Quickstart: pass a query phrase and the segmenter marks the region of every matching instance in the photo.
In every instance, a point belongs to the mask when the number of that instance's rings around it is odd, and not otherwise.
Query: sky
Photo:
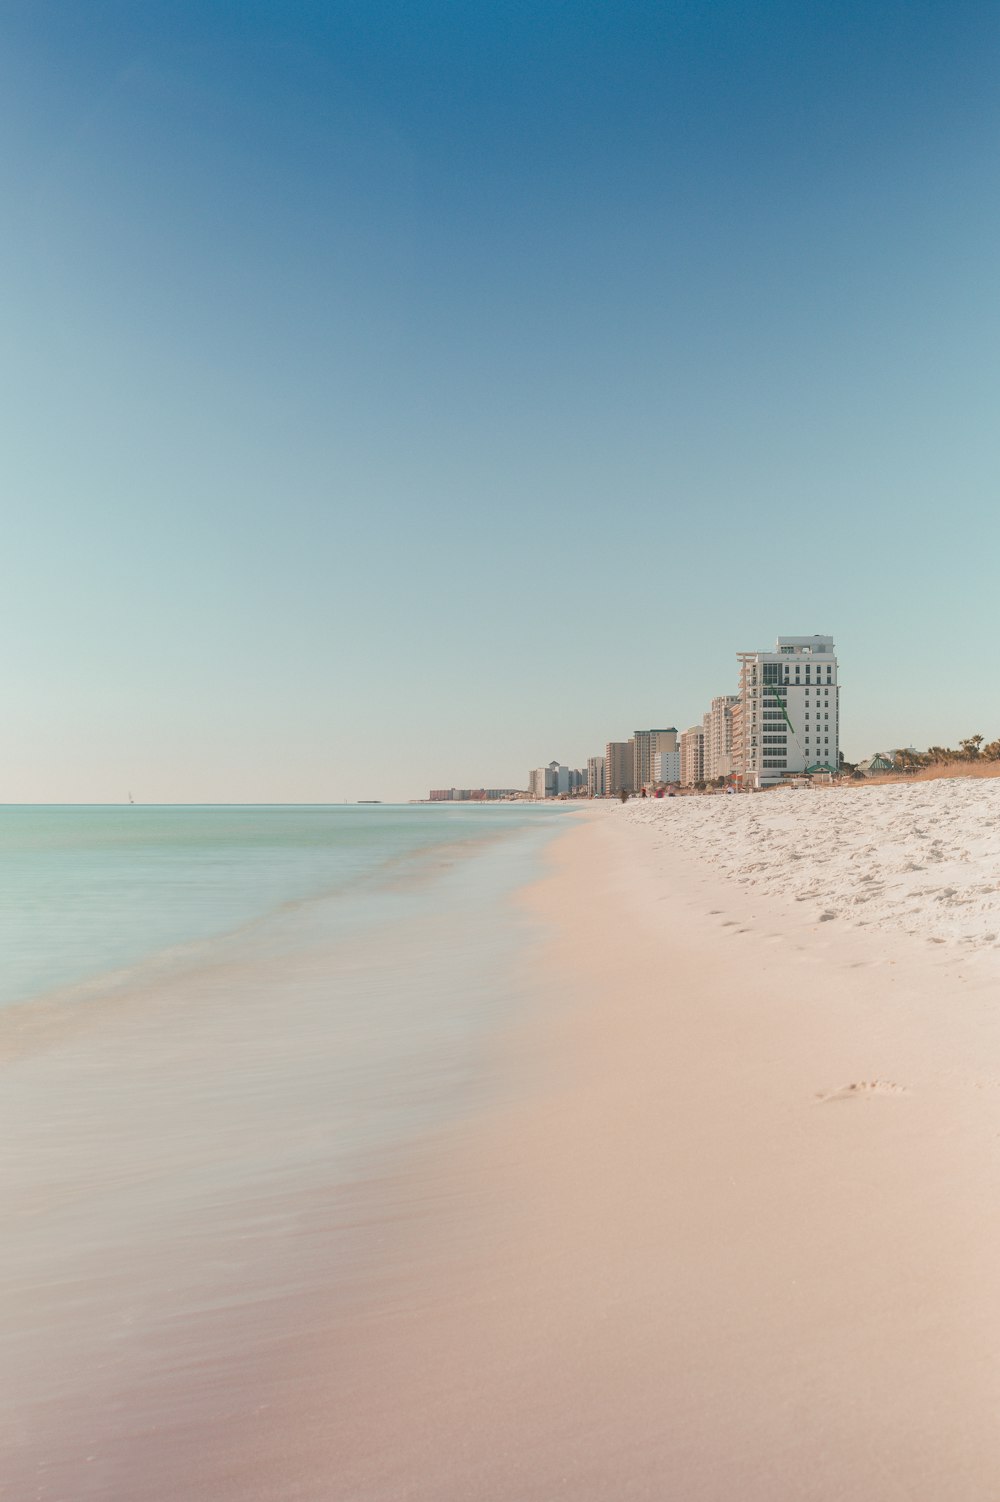
[[[743,0],[574,0],[323,0],[6,0],[0,11],[0,484],[4,706],[0,719],[0,801],[328,801],[425,797],[429,786],[526,786],[528,768],[556,759],[575,766],[639,728],[697,722],[714,695],[735,691],[737,651],[771,647],[778,634],[833,634],[840,662],[842,747],[851,760],[882,747],[1000,736],[1000,675],[989,651],[997,620],[1000,297],[1000,8],[964,0]]]

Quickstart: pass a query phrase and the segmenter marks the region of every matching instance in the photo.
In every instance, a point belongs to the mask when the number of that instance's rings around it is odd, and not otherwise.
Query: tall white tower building
[[[790,774],[811,770],[837,770],[839,766],[839,690],[833,638],[828,636],[781,636],[772,652],[746,652],[738,654],[740,665],[739,719],[740,723],[740,765],[736,767],[748,787],[768,787],[780,782]]]
[[[589,797],[603,797],[606,791],[605,770],[605,756],[588,757],[587,770],[587,784]]]

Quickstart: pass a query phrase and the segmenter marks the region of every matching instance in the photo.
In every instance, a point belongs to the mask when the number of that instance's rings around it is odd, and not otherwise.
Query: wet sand
[[[1000,1215],[1000,1017],[996,955],[847,930],[723,878],[605,806],[554,841],[549,876],[524,897],[545,928],[530,1014],[499,1036],[483,1083],[489,1107],[427,1134],[411,1153],[383,1159],[331,1204],[321,1183],[276,1171],[250,1246],[206,1223],[204,1257],[223,1261],[211,1303],[192,1295],[175,1318],[177,1250],[147,1240],[141,1280],[125,1259],[102,1274],[164,1300],[165,1315],[141,1352],[123,1338],[84,1385],[75,1363],[94,1354],[65,1349],[67,1389],[44,1400],[77,1428],[59,1466],[36,1450],[47,1416],[22,1407],[3,1497],[365,1502],[549,1502],[553,1499],[836,1499],[859,1496],[976,1502],[1000,1492],[1000,1282],[995,1271]],[[63,1290],[68,1303],[93,1296],[98,1270],[84,1259],[90,1283]],[[28,1288],[18,1307],[26,1339],[40,1311]],[[314,1124],[323,1099],[318,1076],[298,1128]],[[334,1259],[330,1239],[351,1227],[353,1257]],[[141,1081],[119,1124],[143,1107]],[[308,1028],[283,1046],[309,1051]]]
[[[351,1400],[332,1420],[330,1447],[340,1481],[327,1495],[369,1499],[707,1499],[984,1498],[1000,1491],[1000,1282],[994,1270],[1000,1225],[1000,1043],[995,960],[838,932],[714,878],[606,810],[559,840],[552,877],[533,895],[555,930],[548,959],[561,1002],[511,1043],[518,1066],[545,1078],[534,1100],[516,1102],[485,1132],[449,1148],[410,1181],[405,1201],[424,1222],[409,1263],[386,1272],[378,1295],[347,1320],[341,1374]]]

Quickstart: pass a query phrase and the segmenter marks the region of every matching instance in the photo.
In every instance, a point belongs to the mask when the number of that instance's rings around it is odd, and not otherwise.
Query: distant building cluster
[[[675,728],[636,731],[628,741],[608,742],[604,756],[589,758],[587,775],[589,796],[649,793],[671,786],[695,787],[728,785],[756,789],[772,786],[795,775],[837,772],[841,766],[839,731],[839,690],[836,659],[832,636],[780,636],[773,651],[738,652],[739,678],[737,692],[714,696],[701,721],[679,734]]]
[[[839,690],[836,659],[832,636],[780,636],[773,651],[738,652],[739,682],[737,693],[715,697],[700,723],[689,728],[681,735],[681,783],[717,785],[728,781],[745,788],[762,789],[801,774],[832,773],[839,770]]]
[[[797,775],[833,773],[840,771],[839,684],[832,636],[780,636],[773,651],[738,652],[738,684],[736,692],[716,695],[699,723],[680,733],[675,726],[637,731],[626,741],[608,741],[603,755],[589,757],[585,772],[554,761],[528,772],[528,790],[431,790],[430,801],[598,797],[658,793],[673,786],[700,788],[716,785],[758,790],[772,786]]]
[[[431,789],[429,795],[429,802],[485,801],[502,801],[524,797],[523,790],[511,789],[461,789],[452,787],[445,789]]]
[[[602,784],[604,796],[618,796],[623,792],[631,793],[655,786],[657,782],[671,783],[679,780],[680,758],[677,727],[636,730],[628,741],[607,742],[604,757],[590,759],[595,768],[595,781]]]
[[[587,780],[586,774],[577,769],[571,769],[553,760],[546,766],[530,770],[528,776],[528,795],[536,799],[578,795],[585,789]]]

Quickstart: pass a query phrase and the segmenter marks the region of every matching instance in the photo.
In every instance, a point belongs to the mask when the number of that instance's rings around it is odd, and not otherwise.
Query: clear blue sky
[[[640,726],[689,723],[736,681],[735,653],[792,633],[833,633],[842,663],[844,750],[857,757],[882,745],[1000,734],[996,632],[1000,453],[1000,7],[961,1],[498,3],[6,0],[0,15],[0,199],[4,692],[0,731],[0,800],[283,800],[424,796],[429,785],[524,785],[528,767],[556,757],[575,764]]]

